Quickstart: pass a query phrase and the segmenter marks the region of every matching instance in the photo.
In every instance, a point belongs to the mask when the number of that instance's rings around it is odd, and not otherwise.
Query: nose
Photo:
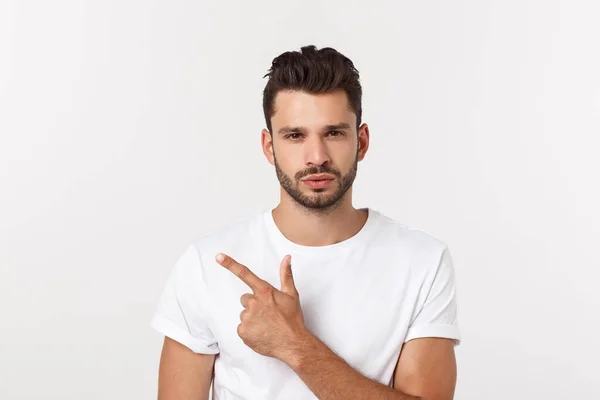
[[[307,165],[323,165],[329,162],[330,158],[328,149],[322,138],[315,135],[309,138],[305,142],[305,160]]]

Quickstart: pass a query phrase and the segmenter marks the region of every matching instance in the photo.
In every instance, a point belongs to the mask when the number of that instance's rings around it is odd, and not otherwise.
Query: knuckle
[[[238,270],[238,276],[243,279],[244,278],[248,276],[249,270],[249,269],[243,266],[240,266]]]
[[[271,286],[266,284],[263,284],[258,287],[257,291],[262,294],[265,295],[272,293],[272,288]]]

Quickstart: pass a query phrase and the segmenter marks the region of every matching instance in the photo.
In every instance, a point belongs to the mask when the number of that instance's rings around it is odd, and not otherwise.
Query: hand
[[[224,254],[218,254],[216,258],[217,262],[237,276],[252,289],[253,294],[247,293],[242,296],[240,300],[244,308],[240,316],[241,322],[238,326],[237,333],[245,344],[261,355],[277,358],[284,361],[292,355],[302,341],[302,336],[306,331],[298,293],[294,283],[291,267],[291,255],[286,255],[282,261],[280,267],[281,291],[275,288],[267,282],[256,276],[250,269]]]

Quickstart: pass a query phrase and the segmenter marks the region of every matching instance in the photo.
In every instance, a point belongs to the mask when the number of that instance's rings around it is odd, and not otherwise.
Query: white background
[[[458,348],[459,376],[456,399],[475,400],[595,398],[600,393],[598,327],[599,318],[600,170],[600,6],[598,2],[532,0],[261,2],[189,1],[0,0],[0,399],[155,399],[157,366],[162,338],[148,326],[171,267],[190,241],[232,220],[277,203],[279,183],[260,150],[263,77],[276,54],[308,44],[334,47],[351,58],[361,73],[364,90],[364,119],[371,127],[371,147],[355,183],[355,207],[370,206],[410,226],[428,231],[450,244],[457,272],[462,343]]]

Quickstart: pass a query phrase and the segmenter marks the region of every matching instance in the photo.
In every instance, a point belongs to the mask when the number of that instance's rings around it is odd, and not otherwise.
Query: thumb
[[[282,261],[280,267],[281,291],[296,298],[298,297],[298,293],[295,285],[291,265],[291,255],[286,255]]]

